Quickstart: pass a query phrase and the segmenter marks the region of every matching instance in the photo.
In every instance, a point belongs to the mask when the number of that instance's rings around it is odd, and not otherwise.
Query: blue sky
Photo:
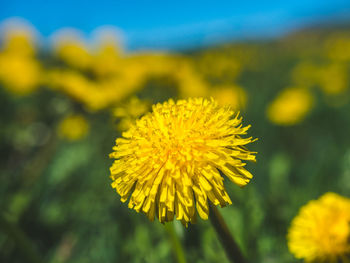
[[[228,39],[264,37],[268,37],[282,34],[303,26],[321,21],[328,21],[343,20],[350,16],[350,0],[305,0],[283,1],[204,1],[185,1],[181,0],[173,1],[163,1],[103,0],[96,1],[68,0],[55,1],[43,0],[26,1],[22,0],[0,0],[0,21],[13,17],[21,17],[31,22],[43,36],[49,36],[60,28],[71,27],[81,30],[88,36],[96,28],[105,25],[112,25],[120,28],[126,38],[126,44],[129,49],[148,48],[158,48],[167,49],[198,45],[204,45]]]

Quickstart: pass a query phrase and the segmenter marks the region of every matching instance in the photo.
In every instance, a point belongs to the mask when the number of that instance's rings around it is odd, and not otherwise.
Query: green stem
[[[27,262],[36,263],[41,263],[43,262],[40,256],[37,252],[32,245],[32,243],[25,234],[17,225],[12,222],[9,221],[4,215],[0,214],[0,228],[2,228],[3,232],[7,233],[8,236],[11,237],[16,244],[19,250],[23,255]]]
[[[186,263],[186,260],[183,248],[179,239],[178,236],[175,231],[173,222],[169,222],[164,224],[165,226],[165,228],[168,233],[170,237],[173,248],[174,254],[176,255],[177,261],[179,263]]]
[[[247,263],[247,262],[240,249],[236,242],[233,238],[222,216],[216,207],[210,203],[209,206],[210,212],[210,216],[209,216],[212,224],[214,228],[215,229],[221,243],[225,250],[227,256],[232,263]]]

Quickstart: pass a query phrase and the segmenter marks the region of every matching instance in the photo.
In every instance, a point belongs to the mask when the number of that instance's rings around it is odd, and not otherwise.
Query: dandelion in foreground
[[[300,212],[293,220],[287,237],[289,250],[294,254],[296,258],[303,259],[307,262],[326,262],[330,263],[343,262],[350,262],[350,199],[346,198],[334,193],[325,193],[320,199],[311,201],[301,208]]]
[[[213,100],[197,99],[180,100],[176,102],[170,100],[162,104],[157,104],[152,107],[153,111],[139,119],[128,131],[123,133],[123,138],[118,138],[110,156],[116,159],[110,169],[113,182],[112,186],[121,197],[121,202],[126,202],[130,198],[128,207],[145,213],[152,222],[155,216],[162,222],[172,221],[175,217],[187,226],[188,222],[194,223],[196,219],[196,208],[201,219],[208,219],[209,211],[208,202],[224,207],[231,202],[223,183],[224,179],[222,175],[226,175],[230,180],[241,187],[247,184],[253,176],[246,170],[244,160],[255,161],[254,153],[244,147],[255,140],[250,137],[243,138],[250,126],[242,127],[242,118],[226,107],[221,107]]]

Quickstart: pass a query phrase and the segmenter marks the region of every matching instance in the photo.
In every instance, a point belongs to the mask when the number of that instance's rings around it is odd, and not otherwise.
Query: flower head
[[[334,193],[327,193],[319,199],[311,201],[301,208],[300,212],[293,220],[287,237],[289,250],[294,254],[296,258],[302,258],[309,262],[328,262],[335,263],[342,259],[342,262],[349,262],[344,259],[350,259],[350,203],[350,199],[338,195]]]
[[[232,203],[223,184],[224,179],[221,175],[226,175],[231,181],[240,186],[246,185],[253,176],[244,167],[242,160],[255,161],[254,153],[246,149],[245,145],[255,140],[251,138],[242,138],[249,128],[241,125],[242,119],[228,108],[220,107],[214,100],[194,99],[174,101],[170,100],[162,104],[153,105],[153,112],[144,116],[117,140],[110,157],[116,159],[110,169],[113,182],[112,185],[121,197],[121,202],[126,202],[130,196],[129,208],[144,212],[151,221],[156,216],[160,222],[172,221],[174,217],[186,225],[190,222],[195,222],[197,210],[201,218],[207,219],[209,214],[208,201],[216,205],[225,206]]]
[[[5,53],[0,54],[0,83],[11,92],[18,95],[25,95],[29,94],[38,88],[40,83],[41,74],[41,70],[40,63],[35,58],[19,56],[15,54]]]
[[[92,61],[92,57],[90,51],[80,35],[80,33],[74,30],[68,29],[62,29],[54,35],[53,39],[54,41],[54,52],[57,57],[71,67],[84,70],[90,67]]]
[[[334,60],[335,61],[349,61],[350,59],[350,38],[347,34],[341,33],[337,33],[332,35],[327,39],[325,49],[326,53],[330,59]]]
[[[9,23],[7,28],[5,27],[2,46],[0,52],[0,83],[9,91],[17,95],[26,95],[32,92],[38,88],[40,84],[42,72],[40,62],[35,57],[35,49],[36,51],[34,33],[30,28],[24,24],[22,26],[14,22],[14,24]]]
[[[13,28],[13,29],[5,31],[3,47],[3,51],[9,53],[15,54],[18,56],[33,56],[35,53],[35,40],[33,32],[32,33],[30,29],[22,28]]]

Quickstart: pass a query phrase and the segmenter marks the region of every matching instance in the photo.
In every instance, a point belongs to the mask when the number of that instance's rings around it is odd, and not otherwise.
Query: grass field
[[[327,192],[333,192],[349,197],[350,189],[350,81],[350,32],[348,28],[323,28],[294,33],[280,39],[226,44],[176,53],[152,52],[123,52],[112,38],[101,39],[94,47],[86,45],[73,35],[63,35],[52,48],[41,48],[27,29],[13,29],[4,36],[0,56],[0,103],[1,107],[0,174],[0,262],[9,262],[177,262],[175,245],[180,240],[187,262],[229,262],[209,221],[198,219],[198,223],[185,228],[176,219],[173,224],[176,233],[156,220],[152,223],[142,214],[129,209],[110,185],[109,171],[112,161],[108,156],[116,139],[138,118],[151,110],[151,105],[169,99],[185,99],[191,97],[211,97],[241,113],[244,125],[252,124],[248,134],[259,140],[249,145],[249,149],[257,152],[257,162],[247,164],[247,169],[255,176],[246,187],[241,188],[225,180],[225,185],[233,204],[220,210],[233,235],[250,262],[298,262],[288,250],[286,235],[291,222],[303,205]]]

